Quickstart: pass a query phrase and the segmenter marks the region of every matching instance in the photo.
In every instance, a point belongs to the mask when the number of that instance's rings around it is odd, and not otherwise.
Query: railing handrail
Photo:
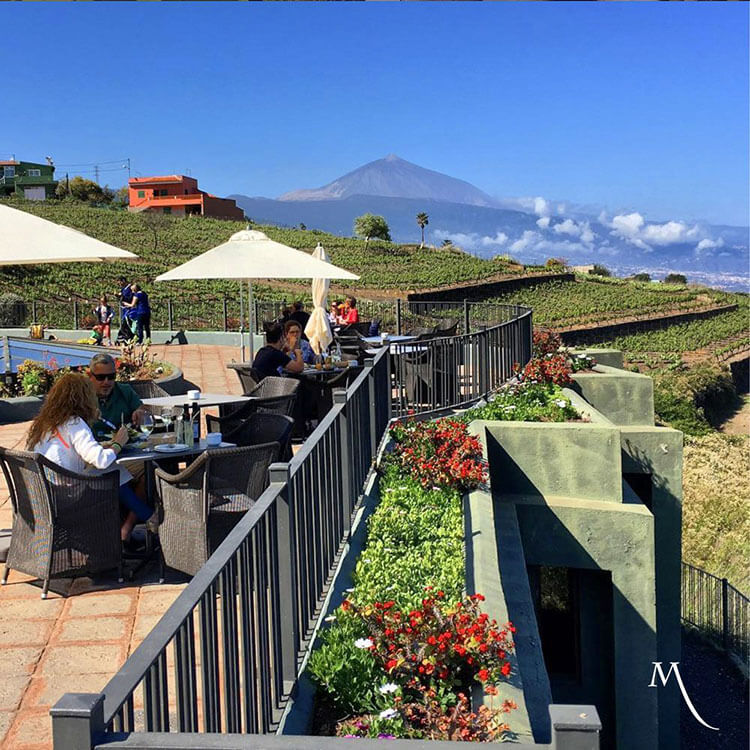
[[[339,489],[326,500],[343,513],[341,525],[327,527],[324,533],[329,558],[325,558],[325,567],[331,562],[330,554],[340,542],[339,533],[347,535],[350,521],[347,517],[356,510],[368,470],[387,429],[392,401],[392,385],[390,379],[391,347],[385,346],[370,359],[342,396],[334,399],[334,405],[289,463],[271,465],[271,483],[199,570],[119,671],[112,677],[98,697],[102,730],[122,720],[122,711],[131,708],[134,694],[150,674],[166,668],[166,651],[206,600],[213,587],[223,585],[227,574],[237,563],[237,555],[259,528],[281,515],[291,512],[292,503],[304,502],[307,495],[296,497],[304,485],[307,470],[320,471],[331,441],[347,435],[341,444]],[[493,342],[502,341],[525,353],[527,333],[530,342],[530,327],[521,322],[532,314],[530,309],[517,306],[508,306],[515,317],[482,331],[423,342],[433,348],[475,341],[483,342],[482,351]],[[318,557],[315,564],[305,562],[304,547],[290,547],[287,551],[295,561],[303,560],[300,576],[308,576],[290,588],[298,607],[290,611],[293,621],[302,616],[292,640],[298,655],[305,645],[306,619],[322,591],[309,586],[320,586],[323,558]],[[287,661],[287,667],[277,662],[268,679],[296,679],[296,669],[290,676],[289,668],[295,665]],[[69,706],[75,703],[76,696],[65,695],[52,710],[53,717],[65,717]],[[517,325],[519,334],[506,338],[492,338],[492,334],[512,323]],[[289,643],[284,641],[284,653],[288,655]],[[483,373],[477,376],[483,383],[487,380]],[[309,587],[305,593],[300,586]]]

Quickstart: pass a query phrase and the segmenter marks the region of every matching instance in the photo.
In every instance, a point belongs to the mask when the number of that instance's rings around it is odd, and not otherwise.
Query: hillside
[[[192,298],[198,295],[236,295],[236,283],[217,281],[150,284],[156,276],[228,239],[231,234],[246,227],[244,223],[221,221],[200,217],[176,218],[159,215],[153,230],[142,215],[66,202],[35,203],[19,201],[7,204],[50,220],[76,228],[92,236],[138,254],[140,259],[134,263],[91,264],[60,264],[35,268],[9,267],[0,270],[0,292],[16,292],[26,298],[48,299],[54,297],[68,297],[72,292],[88,298],[116,288],[114,281],[120,274],[139,280],[149,287],[153,297]],[[503,273],[520,271],[519,267],[497,260],[480,259],[453,248],[423,249],[413,246],[373,241],[367,250],[362,240],[331,235],[321,232],[256,225],[259,229],[280,242],[310,252],[320,241],[329,253],[332,262],[361,275],[361,280],[347,284],[353,290],[383,289],[408,290],[431,288],[450,283],[478,281]],[[272,287],[260,283],[257,290],[261,298],[278,298],[285,296],[277,284]]]

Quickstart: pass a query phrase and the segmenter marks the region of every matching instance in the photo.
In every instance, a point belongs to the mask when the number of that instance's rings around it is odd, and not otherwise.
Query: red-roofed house
[[[196,179],[182,175],[168,175],[166,176],[140,177],[129,179],[129,211],[135,212],[148,211],[169,214],[177,216],[199,215],[222,219],[244,220],[244,211],[236,205],[234,200],[217,197],[200,190]]]

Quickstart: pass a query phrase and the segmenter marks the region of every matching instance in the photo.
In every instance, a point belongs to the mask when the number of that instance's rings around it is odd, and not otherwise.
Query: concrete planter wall
[[[654,425],[653,382],[650,377],[636,373],[629,372],[602,364],[597,364],[592,372],[584,372],[573,375],[573,388],[590,404],[616,425]]]

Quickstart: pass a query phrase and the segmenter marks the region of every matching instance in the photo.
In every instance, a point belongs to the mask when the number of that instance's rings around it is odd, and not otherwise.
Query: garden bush
[[[4,293],[0,295],[0,327],[16,327],[24,325],[27,317],[27,307],[22,297],[14,293]]]

